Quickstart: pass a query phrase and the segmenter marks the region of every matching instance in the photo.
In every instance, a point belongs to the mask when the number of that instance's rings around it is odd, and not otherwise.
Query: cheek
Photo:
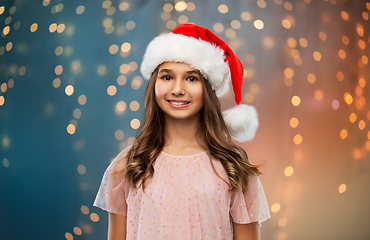
[[[157,81],[156,80],[155,87],[155,96],[157,103],[158,101],[159,100],[164,97],[165,93],[164,95],[164,86],[161,86],[164,84],[161,84]]]
[[[202,105],[204,105],[204,95],[203,86],[201,86],[201,87],[197,89],[196,96],[198,101],[201,101]]]

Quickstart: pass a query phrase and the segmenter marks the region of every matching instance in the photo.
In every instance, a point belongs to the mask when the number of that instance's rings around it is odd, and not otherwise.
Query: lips
[[[185,105],[190,103],[191,102],[181,101],[167,101],[170,103],[174,105]]]
[[[179,100],[167,100],[167,101],[172,107],[179,108],[187,107],[190,103],[189,101]]]

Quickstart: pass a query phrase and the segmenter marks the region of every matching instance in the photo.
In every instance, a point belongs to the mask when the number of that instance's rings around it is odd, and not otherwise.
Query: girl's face
[[[166,115],[174,119],[190,119],[199,115],[200,110],[202,109],[204,104],[203,95],[203,80],[198,70],[191,68],[187,63],[165,62],[159,66],[158,73],[155,84],[155,97],[158,105]]]

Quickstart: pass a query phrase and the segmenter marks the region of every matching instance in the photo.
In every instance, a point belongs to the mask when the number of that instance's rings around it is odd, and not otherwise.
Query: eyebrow
[[[170,69],[162,69],[157,73],[159,74],[163,72],[167,73],[171,73],[173,71]],[[187,71],[187,74],[196,74],[200,75],[200,72],[196,70],[190,70],[192,71]]]
[[[169,73],[172,71],[168,69],[161,69],[158,73],[158,74],[164,72]]]

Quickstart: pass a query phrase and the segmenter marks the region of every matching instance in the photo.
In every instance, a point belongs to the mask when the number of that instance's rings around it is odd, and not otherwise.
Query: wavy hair
[[[257,166],[251,164],[244,149],[233,142],[229,132],[223,119],[219,100],[208,81],[201,76],[203,82],[204,98],[204,106],[201,111],[200,121],[200,125],[197,133],[204,137],[206,144],[205,146],[209,155],[219,160],[223,166],[228,176],[228,180],[222,179],[215,169],[211,160],[211,164],[213,169],[217,175],[219,177],[228,184],[230,191],[240,187],[244,191],[248,185],[249,176],[260,173]],[[144,96],[144,121],[140,132],[133,145],[126,155],[127,161],[126,167],[118,172],[124,172],[125,180],[133,187],[137,187],[138,182],[141,180],[141,185],[143,189],[154,174],[154,163],[163,148],[165,139],[164,124],[164,113],[157,104],[155,97],[155,84],[158,72],[158,67],[152,74],[149,80]]]

